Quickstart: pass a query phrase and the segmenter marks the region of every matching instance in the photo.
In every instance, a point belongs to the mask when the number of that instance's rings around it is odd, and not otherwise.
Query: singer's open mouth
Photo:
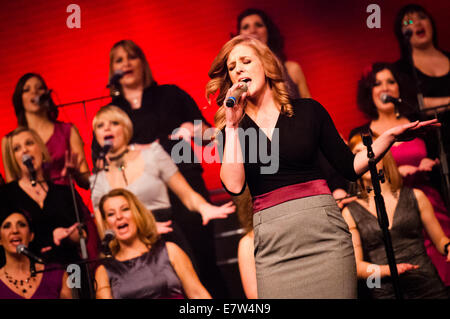
[[[420,29],[416,31],[416,35],[420,36],[424,36],[425,34],[425,29]]]
[[[112,135],[107,135],[104,137],[104,141],[111,140],[115,139],[114,138],[114,136]]]
[[[20,238],[13,238],[15,239],[11,239],[10,242],[12,245],[17,246],[21,244],[22,243],[22,239]]]
[[[249,78],[243,78],[238,81],[241,82],[247,83],[251,81],[251,79]]]
[[[121,224],[123,225],[119,225],[117,228],[120,230],[126,229],[128,226],[128,224]]]

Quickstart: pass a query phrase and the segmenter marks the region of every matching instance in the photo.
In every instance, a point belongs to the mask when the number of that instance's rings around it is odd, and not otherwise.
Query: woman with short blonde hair
[[[98,111],[94,117],[92,125],[94,131],[95,131],[100,122],[100,118],[107,119],[112,122],[117,122],[121,124],[124,129],[124,133],[125,143],[129,144],[133,134],[133,124],[128,116],[123,110],[116,106],[112,105],[108,105],[103,107]]]

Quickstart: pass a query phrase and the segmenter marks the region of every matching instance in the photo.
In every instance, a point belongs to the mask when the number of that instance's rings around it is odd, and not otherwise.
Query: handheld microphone
[[[107,171],[109,170],[108,163],[106,160],[106,156],[108,152],[109,152],[113,145],[113,142],[111,138],[107,138],[106,140],[105,138],[104,144],[99,153],[98,159],[103,160],[103,163],[105,171]]]
[[[35,187],[36,185],[36,172],[33,165],[33,160],[31,156],[27,154],[24,154],[22,157],[22,163],[27,167],[30,177],[30,181],[32,186]]]
[[[45,264],[45,263],[42,258],[39,257],[35,255],[23,244],[19,244],[16,249],[16,252],[19,254],[24,255],[33,261],[41,264]]]
[[[52,88],[41,95],[36,97],[32,98],[32,102],[35,104],[42,106],[48,106],[48,102],[49,102],[51,98]]]
[[[116,86],[121,78],[125,75],[125,74],[126,73],[121,70],[116,70],[113,75],[110,79],[109,82],[106,87],[109,88],[113,86]]]
[[[244,82],[242,82],[243,85],[239,88],[237,88],[231,96],[227,98],[226,102],[225,103],[227,107],[234,107],[234,106],[242,95],[242,94],[248,90],[248,87],[246,83]]]
[[[109,229],[105,231],[105,234],[101,242],[101,252],[107,257],[111,257],[112,255],[111,251],[109,247],[109,243],[114,239],[115,239],[115,233],[114,231]]]
[[[395,108],[395,114],[397,118],[400,118],[400,114],[398,109],[398,105],[402,103],[402,99],[393,97],[385,93],[382,93],[380,97],[380,99],[384,104],[389,103],[393,103]]]
[[[113,145],[113,142],[111,138],[107,138],[109,139],[105,139],[104,144],[100,152],[100,156],[103,158],[105,157],[108,152],[109,152]]]

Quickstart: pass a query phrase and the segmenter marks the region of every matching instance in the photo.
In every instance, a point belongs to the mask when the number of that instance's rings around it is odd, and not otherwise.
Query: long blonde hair
[[[30,128],[21,126],[11,132],[6,135],[6,141],[3,145],[2,153],[4,157],[6,167],[11,174],[12,180],[19,180],[22,176],[22,172],[18,163],[15,157],[12,143],[13,137],[18,135],[24,132],[29,132],[32,136],[36,143],[42,151],[43,158],[42,159],[43,163],[51,163],[51,158],[47,148],[45,144],[37,132]]]
[[[139,200],[133,193],[125,189],[118,188],[112,190],[101,198],[99,205],[100,213],[101,211],[103,225],[104,229],[108,229],[104,207],[105,202],[110,198],[123,196],[125,198],[130,206],[131,213],[136,224],[138,233],[138,238],[148,247],[152,246],[159,238],[156,226],[156,221],[153,215]],[[117,254],[120,249],[119,243],[117,239],[113,239],[110,244],[111,251],[113,255]]]
[[[391,192],[394,193],[403,187],[403,180],[396,163],[390,151],[388,151],[384,156],[382,160],[383,166],[383,172],[386,179],[390,183],[391,187]],[[350,139],[349,143],[349,147],[352,151],[359,143],[362,143],[362,138],[360,134],[356,134]],[[361,177],[358,181],[359,185],[361,188],[361,197],[364,199],[368,197],[368,193]],[[374,140],[376,137],[374,135]]]
[[[290,103],[289,94],[285,84],[284,69],[281,62],[269,48],[269,47],[253,37],[246,35],[239,35],[228,41],[222,48],[214,60],[208,73],[211,79],[206,86],[206,97],[211,104],[210,96],[220,91],[216,99],[217,104],[221,106],[215,115],[215,126],[220,131],[225,125],[225,105],[223,105],[227,92],[232,85],[232,83],[228,73],[227,62],[230,53],[234,47],[240,44],[246,45],[252,48],[261,61],[265,72],[266,79],[272,89],[275,102],[282,107],[280,112],[289,116],[293,116],[293,109]]]

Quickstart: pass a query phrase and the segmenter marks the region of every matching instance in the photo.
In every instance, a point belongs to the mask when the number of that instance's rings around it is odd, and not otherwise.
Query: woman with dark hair
[[[404,92],[405,87],[400,74],[388,63],[375,63],[372,68],[359,80],[357,97],[358,107],[370,120],[368,123],[351,131],[349,140],[355,135],[364,131],[370,131],[374,136],[378,136],[387,130],[397,125],[409,123],[408,114],[415,114],[404,104],[400,104],[398,111],[393,103],[383,103],[381,96],[385,94],[407,101],[409,97]],[[391,149],[392,154],[397,164],[399,171],[408,187],[420,189],[426,194],[434,209],[435,214],[446,234],[450,236],[450,217],[446,206],[438,190],[433,187],[430,178],[430,173],[439,163],[438,159],[429,158],[425,141],[419,137],[412,140],[394,144]],[[450,266],[436,249],[429,237],[425,233],[425,246],[430,257],[438,270],[441,277],[446,285],[450,285]]]
[[[450,254],[449,250],[450,240],[444,233],[434,214],[432,206],[423,192],[418,189],[413,189],[403,186],[402,178],[389,151],[377,165],[377,169],[383,169],[385,176],[385,181],[381,186],[386,208],[393,248],[396,258],[400,286],[404,299],[446,299],[450,297],[447,293],[443,284],[424,247],[422,233],[424,229],[433,240],[433,244],[447,262],[450,262]],[[349,203],[342,213],[351,233],[355,252],[358,277],[365,280],[374,278],[378,274],[378,282],[373,283],[375,287],[368,287],[372,298],[379,299],[395,299],[382,233],[377,220],[377,211],[373,192],[367,192],[372,186],[370,172],[366,172],[359,181],[362,195],[356,201]],[[355,134],[349,142],[350,149],[355,153],[367,150],[363,144],[361,136]]]
[[[237,34],[251,35],[254,36],[269,47],[281,61],[284,67],[284,74],[287,88],[289,93],[293,99],[302,97],[303,98],[311,98],[305,76],[300,65],[296,62],[288,60],[284,51],[284,40],[280,31],[271,18],[263,11],[259,9],[249,8],[240,13],[237,19]]]
[[[72,123],[65,123],[57,121],[58,114],[58,110],[50,95],[47,85],[41,75],[34,73],[27,73],[20,78],[16,86],[12,99],[16,116],[18,122],[18,126],[28,127],[36,131],[46,144],[52,160],[45,169],[48,176],[54,183],[68,185],[69,181],[67,175],[69,172],[73,174],[74,179],[79,186],[85,189],[89,189],[89,168],[86,161],[84,153],[83,142],[77,129]],[[5,177],[7,182],[11,181],[11,173],[5,165]],[[6,140],[2,139],[2,148]],[[1,150],[4,158],[4,150]]]
[[[177,162],[178,169],[193,190],[209,201],[209,194],[202,176],[203,170],[202,166],[191,148],[191,141],[195,134],[194,142],[208,140],[212,134],[208,136],[210,125],[203,116],[196,103],[187,93],[175,85],[158,85],[153,78],[149,65],[143,51],[137,44],[130,40],[121,40],[113,45],[110,51],[110,58],[109,71],[110,75],[121,71],[124,75],[113,89],[115,96],[110,104],[117,106],[127,113],[133,125],[133,134],[130,141],[132,150],[146,148],[151,143],[157,140],[167,153],[172,154],[173,147],[182,145],[182,150],[189,150],[182,156],[189,157],[190,161]],[[188,210],[173,192],[169,191],[170,202],[173,210],[173,220],[183,227],[183,232],[193,250],[193,257],[194,263],[198,268],[199,277],[214,298],[225,298],[228,294],[225,283],[216,264],[216,256],[214,238],[214,226],[212,222],[203,227],[201,216]],[[93,160],[95,164],[100,148],[94,136],[92,146]]]
[[[207,98],[219,91],[216,101],[220,107],[215,116],[216,128],[222,132],[217,138],[223,141],[223,152],[220,176],[224,186],[233,196],[242,193],[247,182],[253,201],[253,224],[258,298],[356,298],[356,269],[351,236],[317,163],[318,150],[322,151],[326,158],[341,174],[351,180],[355,180],[368,169],[367,155],[362,152],[355,155],[349,150],[337,131],[327,111],[317,102],[311,99],[290,100],[283,77],[283,68],[279,60],[267,46],[253,37],[240,35],[227,42],[214,60],[208,74],[211,78],[206,87]],[[402,140],[429,126],[440,125],[433,121],[402,124],[386,131],[373,144],[375,159],[379,159],[396,140]],[[229,97],[242,88],[244,81],[248,87],[234,107],[227,107],[224,102]],[[261,146],[271,144],[271,163],[262,157],[267,151]],[[247,131],[256,133],[250,142],[245,137]],[[279,163],[274,171],[273,163]]]
[[[47,269],[55,268],[57,265],[50,265],[34,264],[35,269],[38,273],[32,275],[30,260],[27,256],[17,253],[17,249],[18,245],[23,245],[27,248],[34,238],[34,233],[32,221],[29,215],[23,211],[16,209],[12,209],[2,206],[0,213],[0,245],[6,257],[6,262],[0,269],[0,299],[68,299],[72,298],[71,291],[67,284],[66,285],[68,276],[63,269],[44,271]]]
[[[414,4],[410,4],[401,8],[397,14],[394,26],[394,31],[397,38],[400,49],[400,59],[396,62],[396,66],[401,71],[407,74],[413,81],[412,70],[409,59],[409,46],[411,47],[412,53],[412,59],[419,82],[419,88],[424,97],[424,104],[425,108],[429,108],[449,104],[450,102],[450,52],[446,52],[441,50],[438,45],[438,39],[436,25],[431,15],[422,6]],[[407,28],[412,32],[408,46],[404,34]]]
[[[394,126],[402,123],[406,123],[417,118],[418,115],[414,107],[415,103],[410,91],[407,90],[404,77],[398,73],[392,64],[383,62],[376,62],[366,71],[358,82],[357,91],[357,108],[371,121],[360,127],[355,128],[349,133],[349,138],[363,130],[371,128],[377,127],[379,131],[384,131],[387,125]],[[384,103],[381,98],[382,94],[386,94],[406,102],[399,105],[392,103]]]
[[[396,68],[408,78],[409,82],[409,87],[413,89],[416,94],[416,101],[418,91],[423,95],[423,108],[422,117],[434,116],[436,111],[439,120],[443,125],[441,129],[442,139],[442,147],[449,159],[450,153],[450,114],[448,106],[450,102],[450,52],[442,50],[438,44],[438,38],[436,25],[434,19],[424,7],[416,4],[410,4],[401,8],[397,14],[394,26],[394,32],[397,38],[400,50],[400,58],[395,64]],[[427,148],[437,157],[440,146],[437,137],[427,139]],[[407,29],[411,32],[411,36],[408,43],[404,35]],[[427,109],[443,106],[435,111],[427,111]],[[444,194],[448,192],[445,187],[441,187]],[[413,76],[415,71],[417,79]],[[412,58],[410,61],[410,54]]]

